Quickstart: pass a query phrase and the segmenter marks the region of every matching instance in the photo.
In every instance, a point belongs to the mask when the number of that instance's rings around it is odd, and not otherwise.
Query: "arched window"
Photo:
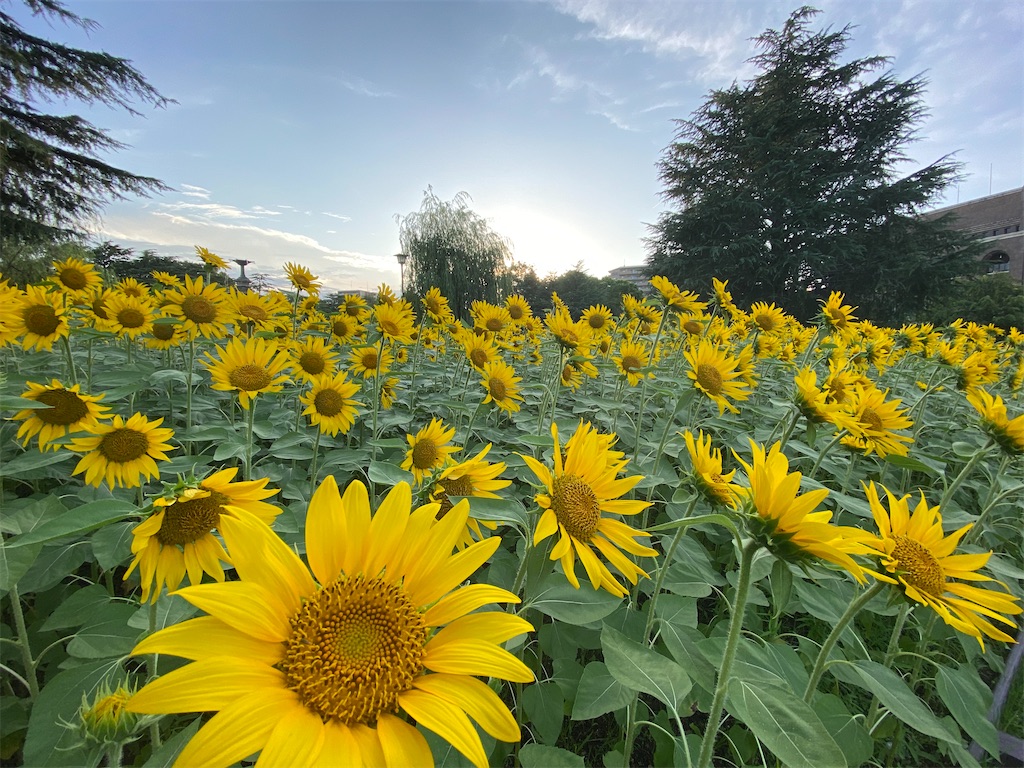
[[[984,260],[987,266],[987,270],[988,274],[1001,273],[1009,272],[1009,258],[1008,254],[1002,251],[994,251],[985,255]]]

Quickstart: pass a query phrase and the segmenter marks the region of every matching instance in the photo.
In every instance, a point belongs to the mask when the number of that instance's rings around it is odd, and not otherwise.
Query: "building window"
[[[1009,272],[1009,255],[1001,251],[996,251],[988,254],[984,257],[987,267],[988,274],[1003,273]]]

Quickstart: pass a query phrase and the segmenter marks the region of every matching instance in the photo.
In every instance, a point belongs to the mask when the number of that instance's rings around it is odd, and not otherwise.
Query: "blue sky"
[[[136,118],[122,112],[59,104],[47,108],[80,112],[131,147],[109,158],[121,167],[164,180],[174,191],[110,205],[94,227],[95,237],[190,259],[197,243],[228,259],[247,258],[280,285],[284,261],[299,261],[321,276],[328,291],[398,283],[396,218],[418,210],[428,185],[444,200],[466,191],[472,208],[512,242],[515,257],[543,274],[564,272],[578,262],[598,278],[614,267],[642,262],[647,228],[664,208],[656,163],[673,136],[673,119],[689,117],[710,91],[753,76],[751,38],[770,26],[779,29],[798,2],[575,0],[496,2],[307,2],[303,0],[111,0],[67,3],[68,8],[100,25],[88,33],[28,17],[20,0],[11,0],[6,10],[43,37],[128,58],[160,92],[178,103]],[[888,55],[898,77],[926,74],[929,116],[920,127],[907,172],[955,151],[968,176],[943,202],[961,201],[1024,185],[1024,5],[1017,0],[843,0],[818,3],[817,27],[854,25],[848,56]]]

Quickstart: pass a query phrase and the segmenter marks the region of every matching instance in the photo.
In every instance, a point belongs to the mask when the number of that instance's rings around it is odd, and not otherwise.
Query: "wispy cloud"
[[[351,221],[351,217],[339,214],[324,211],[320,213],[325,216],[326,216],[340,220],[344,222],[348,222]]]
[[[201,187],[187,184],[180,184],[181,194],[185,196],[203,199],[210,199],[211,191]]]

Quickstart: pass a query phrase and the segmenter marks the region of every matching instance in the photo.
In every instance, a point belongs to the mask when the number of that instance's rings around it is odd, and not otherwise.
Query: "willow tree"
[[[495,302],[499,299],[512,257],[510,241],[491,229],[486,220],[468,207],[469,195],[460,191],[452,201],[440,200],[428,186],[420,210],[403,217],[396,217],[399,223],[399,239],[402,250],[409,258],[405,268],[406,295],[422,296],[432,287],[437,287],[448,299],[453,312],[462,319],[468,318],[470,305],[476,300]]]

